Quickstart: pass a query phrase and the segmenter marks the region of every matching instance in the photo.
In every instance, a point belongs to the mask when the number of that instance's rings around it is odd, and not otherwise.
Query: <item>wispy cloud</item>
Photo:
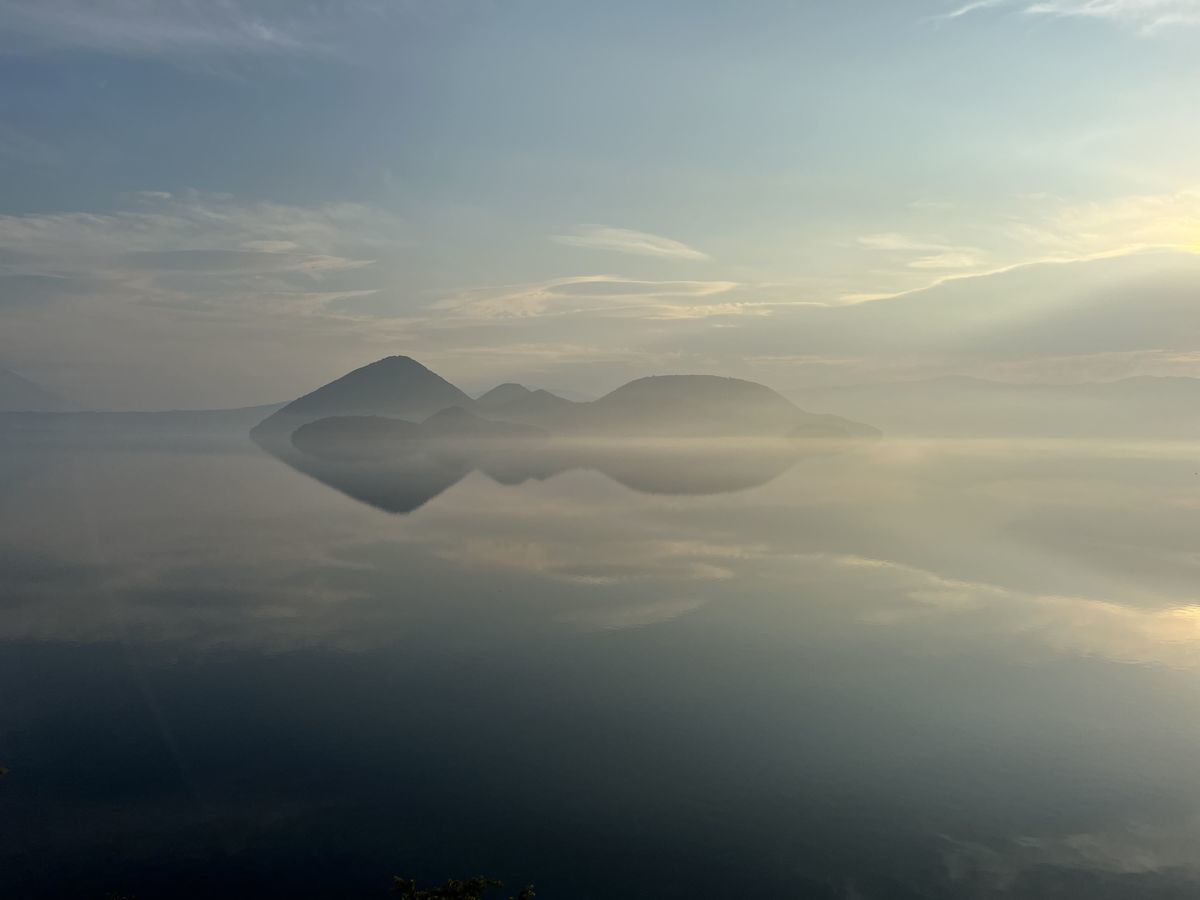
[[[348,14],[372,8],[354,0],[321,0],[305,4],[275,0],[0,0],[0,28],[20,49],[73,48],[113,54],[143,56],[190,56],[220,54],[286,54],[323,52],[329,49],[324,39]]]
[[[1004,230],[1007,236],[1028,246],[1039,249],[1044,258],[1055,260],[1083,259],[1149,250],[1200,251],[1200,188],[1193,187],[1165,194],[1136,195],[1082,204],[1057,206],[1009,224]]]
[[[930,270],[962,270],[980,268],[984,262],[984,254],[976,248],[954,246],[944,242],[896,233],[881,233],[860,236],[857,241],[861,246],[894,254],[920,254],[906,262],[907,268]]]
[[[1133,26],[1145,33],[1174,25],[1187,26],[1200,25],[1200,0],[1040,0],[1033,2],[1026,0],[971,0],[938,17],[942,19],[958,18],[984,9],[1005,7],[1031,15],[1049,16],[1059,18],[1085,18],[1104,19]]]
[[[274,371],[286,372],[305,346],[356,361],[366,345],[393,340],[409,326],[403,319],[377,320],[347,312],[345,302],[373,295],[383,277],[367,272],[377,257],[406,244],[404,223],[384,211],[352,203],[310,207],[245,201],[225,196],[153,192],[129,198],[122,208],[107,213],[73,212],[0,216],[0,301],[6,305],[0,337],[0,357],[33,363],[50,357],[74,371],[104,371],[111,380],[123,383],[117,404],[149,407],[170,403],[202,405],[219,399],[226,390],[235,397],[247,377],[265,384],[264,398],[276,395]],[[103,406],[114,401],[102,394],[86,397],[88,379],[77,375],[85,402]],[[224,353],[229,365],[212,363]]]
[[[533,283],[469,289],[441,299],[433,305],[433,310],[471,319],[491,319],[586,313],[654,318],[699,317],[725,313],[712,311],[714,306],[725,312],[739,304],[711,300],[714,296],[725,295],[739,287],[738,283],[723,281],[642,281],[607,275],[591,275],[556,279]]]
[[[286,271],[309,273],[361,267],[371,261],[361,256],[362,251],[392,245],[402,240],[402,225],[394,216],[353,202],[308,208],[264,202],[242,204],[226,196],[189,193],[177,196],[164,192],[146,192],[133,196],[125,209],[107,213],[74,212],[0,216],[0,248],[12,260],[7,267],[32,275],[91,275],[128,269],[224,273]]]
[[[978,254],[969,250],[950,250],[920,257],[907,263],[909,268],[931,270],[966,270],[978,268],[981,264],[981,260]]]
[[[941,19],[954,19],[969,14],[978,10],[996,6],[1008,1],[1006,0],[973,0],[971,1],[937,17]]]
[[[585,224],[576,226],[566,234],[552,235],[550,239],[564,245],[636,255],[689,260],[705,260],[709,258],[707,254],[676,240],[646,232],[600,225]]]
[[[1068,203],[1049,194],[1028,194],[1015,198],[1017,202],[1005,216],[994,221],[973,223],[970,236],[979,246],[955,245],[941,237],[890,232],[866,234],[856,238],[856,243],[890,261],[893,268],[868,270],[878,286],[861,281],[839,295],[840,302],[853,303],[893,298],[960,278],[998,274],[1032,264],[1088,261],[1154,251],[1200,253],[1200,187],[1189,187],[1168,193],[1125,196],[1079,204]],[[887,284],[905,284],[901,289],[888,290]]]

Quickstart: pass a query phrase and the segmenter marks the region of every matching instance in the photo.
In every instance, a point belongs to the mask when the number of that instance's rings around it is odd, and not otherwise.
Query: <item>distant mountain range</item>
[[[1007,383],[962,376],[952,376],[933,379],[795,391],[798,400],[810,409],[828,409],[875,423],[892,436],[1095,438],[1131,440],[1200,439],[1200,379],[1183,377],[1133,377],[1115,381],[1057,385]]]
[[[0,412],[63,412],[76,408],[55,393],[9,370],[0,369]]]
[[[514,435],[512,425],[539,428],[555,434],[660,437],[715,437],[734,436],[856,438],[878,436],[876,429],[835,416],[809,414],[764,385],[737,379],[703,375],[648,377],[631,382],[592,402],[576,402],[516,384],[504,384],[474,399],[411,358],[396,355],[360,368],[288,404],[255,427],[253,434],[260,441],[294,434],[300,428],[323,419],[337,418],[320,429],[321,440],[328,441],[340,430],[348,440],[352,434],[382,433],[388,426],[361,421],[371,417],[398,419],[423,428],[404,432],[412,439],[421,436],[451,436],[447,429],[455,419],[461,436]],[[404,428],[392,427],[389,433],[394,440]],[[309,429],[301,441],[315,435]]]
[[[357,499],[392,513],[411,512],[476,470],[505,485],[544,479],[575,468],[599,471],[637,491],[670,494],[709,494],[750,488],[779,476],[805,455],[822,454],[846,445],[846,439],[877,437],[876,429],[835,416],[808,414],[769,388],[747,381],[709,376],[658,376],[635,380],[594,401],[575,401],[513,383],[501,384],[475,399],[408,357],[389,357],[355,371],[279,409],[254,428],[251,435],[263,448],[294,468]],[[639,441],[626,438],[736,438],[740,440]],[[555,436],[584,437],[588,440],[546,440]]]
[[[247,431],[280,406],[276,404],[234,409],[161,411],[145,412],[68,411],[64,412],[0,412],[0,442],[38,443],[42,442],[114,446],[159,441],[175,443],[197,439],[245,442]]]
[[[230,409],[145,411],[105,411],[83,410],[41,386],[10,371],[0,369],[0,443],[39,444],[106,445],[144,444],[147,440],[174,442],[199,438],[228,440],[235,437],[243,440],[248,429],[279,408],[279,404]]]

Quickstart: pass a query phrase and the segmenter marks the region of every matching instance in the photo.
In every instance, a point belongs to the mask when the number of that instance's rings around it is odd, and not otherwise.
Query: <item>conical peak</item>
[[[369,369],[377,367],[396,368],[411,368],[427,370],[427,367],[410,357],[402,355],[393,355],[381,359],[364,367]]]
[[[517,383],[508,382],[493,388],[478,398],[481,403],[505,403],[525,397],[531,394],[530,390],[524,386]]]

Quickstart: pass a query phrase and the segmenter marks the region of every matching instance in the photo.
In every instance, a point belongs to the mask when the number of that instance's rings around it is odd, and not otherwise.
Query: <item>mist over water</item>
[[[464,463],[440,492],[424,490],[423,474],[342,464],[306,472],[249,445],[185,442],[141,448],[5,447],[0,473],[0,683],[3,689],[0,884],[5,896],[132,894],[136,896],[383,896],[394,872],[429,881],[484,871],[554,898],[741,896],[870,897],[1193,897],[1200,883],[1194,851],[1200,803],[1195,767],[1200,561],[1200,444],[1181,442],[885,439],[838,452],[764,459],[762,444],[722,442],[691,454],[611,451],[556,470]],[[423,501],[399,510],[377,500],[417,485]]]
[[[657,0],[0,0],[0,900],[530,900],[641,900],[1197,900],[1200,896],[1200,122],[1200,0]]]

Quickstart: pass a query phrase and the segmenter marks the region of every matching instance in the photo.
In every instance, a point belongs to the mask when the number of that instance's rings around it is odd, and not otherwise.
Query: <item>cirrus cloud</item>
[[[549,239],[561,244],[588,249],[602,250],[635,255],[692,260],[706,260],[710,257],[705,253],[674,239],[636,230],[589,224],[574,226],[567,234],[553,235]]]
[[[1200,25],[1200,0],[1040,0],[1034,3],[1027,0],[972,0],[957,7],[940,17],[944,19],[957,18],[989,8],[1008,8],[1018,10],[1026,14],[1064,18],[1082,18],[1103,19],[1134,26],[1144,33],[1175,25]]]

